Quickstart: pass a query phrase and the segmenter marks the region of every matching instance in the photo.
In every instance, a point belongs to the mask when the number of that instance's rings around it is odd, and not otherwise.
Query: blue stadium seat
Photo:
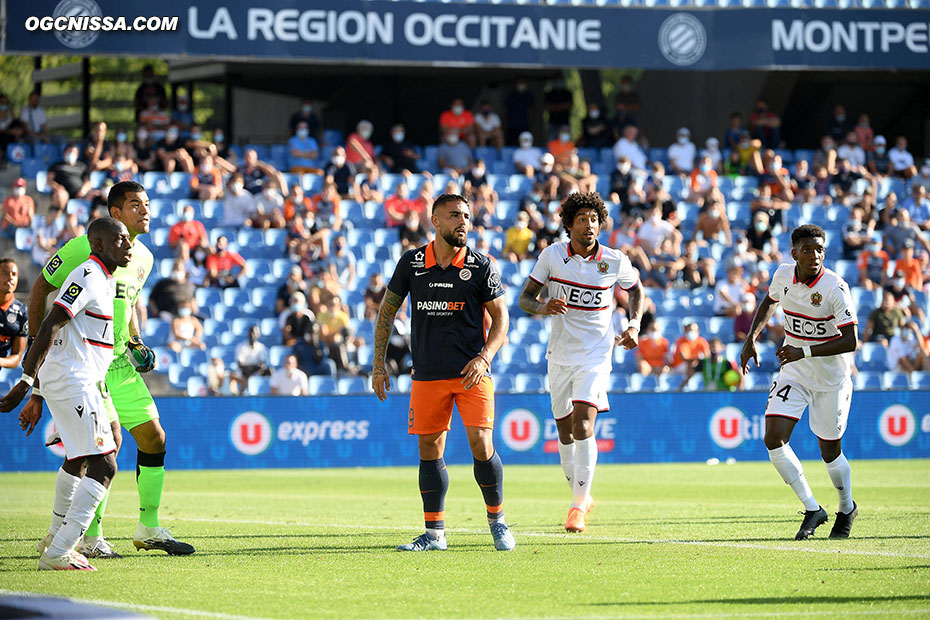
[[[327,129],[323,131],[323,144],[327,146],[344,146],[344,140],[342,131],[337,129]]]
[[[911,379],[911,387],[914,389],[930,389],[930,372],[913,372]]]
[[[263,395],[270,395],[270,380],[268,377],[258,376],[252,376],[248,378],[247,387],[247,391],[248,395],[256,396]]]
[[[910,389],[910,379],[908,373],[898,372],[885,372],[882,381],[882,386],[884,389],[895,390],[906,390]]]
[[[879,372],[859,372],[856,376],[854,382],[856,390],[871,389],[882,389],[883,373]]]
[[[142,183],[146,188],[150,196],[171,196],[172,190],[167,173],[162,172],[144,172]]]
[[[258,287],[251,290],[251,303],[256,307],[266,309],[270,312],[274,311],[277,294],[277,289],[274,287]]]
[[[179,353],[179,363],[186,367],[191,368],[208,362],[206,351],[200,349],[186,348]]]
[[[311,196],[320,192],[322,188],[323,180],[321,175],[307,173],[303,175],[301,179],[301,185],[306,195]]]
[[[630,388],[630,384],[628,374],[620,374],[615,372],[610,375],[609,390],[611,392],[627,392]]]
[[[6,158],[8,162],[15,164],[20,164],[25,160],[33,157],[32,146],[28,143],[13,142],[7,145],[6,152]]]
[[[638,374],[634,374],[630,376],[630,384],[631,390],[635,392],[646,391],[655,391],[658,387],[658,382],[655,376],[651,375],[644,377]]]
[[[47,165],[55,163],[62,159],[62,150],[60,145],[53,143],[38,143],[33,146],[33,157],[47,166]]]
[[[258,144],[247,144],[243,146],[244,151],[251,149],[256,151],[256,154],[259,160],[265,161],[270,159],[270,151],[268,145]]]
[[[495,390],[495,393],[509,393],[515,391],[514,380],[513,376],[510,374],[505,374],[496,370],[493,378]]]
[[[189,378],[195,376],[195,371],[194,369],[179,363],[175,364],[171,364],[168,369],[168,375],[169,381],[173,387],[182,390],[186,390],[187,386],[187,382]]]
[[[48,183],[48,177],[47,170],[37,170],[35,174],[36,190],[40,193],[46,194],[50,193],[50,187]]]
[[[151,318],[146,322],[145,329],[145,339],[151,342],[167,342],[170,332],[170,324],[159,319]]]
[[[547,391],[547,376],[537,373],[519,373],[514,377],[515,391],[519,393],[530,393],[543,392]]]
[[[34,236],[32,230],[28,228],[18,228],[15,232],[15,245],[16,249],[22,252],[31,252],[34,241]]]
[[[369,384],[365,377],[355,376],[357,377],[345,377],[338,380],[338,393],[342,395],[353,394],[363,394],[371,392]]]
[[[270,348],[269,353],[269,365],[274,368],[277,368],[281,366],[285,357],[292,353],[292,348],[284,345],[277,345]]]
[[[308,378],[308,391],[310,395],[331,395],[339,393],[338,392],[336,380],[331,377],[322,375],[313,375]]]
[[[394,389],[399,393],[403,394],[410,393],[412,386],[412,377],[408,374],[403,374],[396,377],[395,381],[395,385]]]
[[[188,396],[193,397],[205,396],[208,394],[207,385],[205,379],[199,376],[192,376],[187,379],[186,386],[186,391]]]
[[[178,363],[177,355],[174,351],[167,347],[153,347],[153,351],[156,361],[155,372],[163,373],[167,373],[171,365]]]

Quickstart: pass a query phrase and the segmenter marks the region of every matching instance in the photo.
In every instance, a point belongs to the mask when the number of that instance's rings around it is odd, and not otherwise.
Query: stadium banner
[[[138,0],[37,0],[7,2],[5,53],[63,53],[91,55],[114,54],[141,56],[200,56],[254,61],[264,59],[331,63],[608,68],[625,67],[706,71],[763,68],[930,69],[930,10],[745,9],[690,10],[428,2],[381,2],[366,0],[192,0],[163,0],[155,4]]]
[[[410,398],[398,393],[382,404],[373,396],[156,398],[168,439],[168,461],[172,469],[410,466],[418,462],[416,439],[406,433]],[[611,410],[598,416],[595,431],[603,463],[703,462],[708,459],[767,460],[767,452],[763,444],[766,392],[609,394]],[[854,393],[843,449],[851,459],[930,458],[930,391],[865,391]],[[496,399],[495,445],[506,464],[558,464],[557,433],[547,394],[499,394]],[[43,439],[54,430],[47,409],[34,434],[27,438],[20,431],[15,414],[0,415],[0,431],[11,443],[0,455],[0,471],[40,470],[53,471],[61,463],[61,447],[45,448]],[[461,421],[455,414],[444,457],[451,464],[473,463]],[[796,426],[791,444],[802,459],[820,458],[816,437],[810,432],[806,417]],[[130,433],[123,431],[124,446],[118,458],[120,470],[133,472],[136,451]]]

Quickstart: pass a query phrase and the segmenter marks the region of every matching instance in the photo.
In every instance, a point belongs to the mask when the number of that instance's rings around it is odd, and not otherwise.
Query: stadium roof
[[[6,54],[73,53],[92,55],[193,56],[252,61],[259,59],[327,64],[540,67],[634,67],[650,69],[701,70],[831,68],[860,69],[930,69],[930,11],[852,8],[820,9],[791,8],[809,0],[737,0],[761,8],[745,9],[735,0],[696,0],[688,7],[680,0],[552,0],[548,3],[510,2],[392,2],[373,0],[319,0],[310,8],[296,8],[294,0],[198,0],[194,3],[166,0],[156,6],[141,0],[122,1],[118,12],[127,18],[123,24],[93,0],[44,1],[7,3]],[[167,18],[168,31],[140,32],[134,18],[158,12]],[[66,28],[72,16],[75,30],[52,32],[55,17],[63,18],[56,24]],[[811,0],[817,5],[840,5],[840,0]],[[869,0],[861,0],[863,6],[886,6]],[[899,6],[901,0],[886,0],[890,5]],[[844,6],[853,6],[852,0],[842,0]],[[643,8],[626,8],[642,2]],[[926,4],[929,0],[907,0]]]

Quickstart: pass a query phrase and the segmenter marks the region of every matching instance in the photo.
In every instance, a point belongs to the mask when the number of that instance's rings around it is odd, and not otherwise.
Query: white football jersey
[[[51,395],[66,395],[87,386],[103,381],[114,354],[113,314],[115,294],[115,279],[98,258],[93,256],[72,271],[65,280],[54,303],[65,310],[72,319],[56,335],[38,374],[42,392]]]
[[[798,281],[794,264],[781,264],[773,276],[768,295],[771,300],[781,303],[784,312],[785,344],[796,347],[812,346],[840,337],[840,327],[859,323],[848,284],[832,270],[823,267],[819,275],[806,282]],[[854,352],[846,354],[805,358],[785,365],[779,370],[782,377],[799,383],[810,391],[832,391],[840,388],[850,377]]]
[[[551,332],[546,357],[555,364],[573,367],[583,366],[591,368],[610,366],[614,335],[612,325],[613,301],[613,286],[618,283],[625,291],[633,288],[639,281],[639,274],[626,255],[617,250],[598,245],[591,257],[585,258],[573,253],[570,242],[559,242],[543,249],[529,278],[544,286],[548,284],[550,298],[566,297],[567,314],[551,316]]]

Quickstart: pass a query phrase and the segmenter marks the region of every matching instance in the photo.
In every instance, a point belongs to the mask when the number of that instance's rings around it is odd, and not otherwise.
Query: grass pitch
[[[505,467],[505,511],[519,545],[510,554],[493,551],[481,497],[469,467],[450,467],[451,486],[446,505],[449,551],[400,554],[393,549],[423,531],[415,468],[311,470],[170,471],[160,519],[181,539],[198,547],[195,556],[171,558],[160,552],[135,552],[130,540],[135,527],[136,494],[131,471],[116,476],[104,532],[125,559],[94,561],[99,573],[36,572],[35,544],[48,525],[54,479],[52,473],[0,473],[0,593],[34,592],[102,602],[159,618],[275,619],[322,618],[355,619],[617,618],[930,617],[930,461],[853,461],[854,496],[861,509],[849,541],[827,540],[838,499],[821,462],[806,462],[805,470],[818,499],[832,515],[811,541],[795,542],[800,504],[767,462],[712,466],[698,464],[599,466],[594,488],[595,504],[586,533],[568,536],[562,529],[570,498],[559,467]]]

